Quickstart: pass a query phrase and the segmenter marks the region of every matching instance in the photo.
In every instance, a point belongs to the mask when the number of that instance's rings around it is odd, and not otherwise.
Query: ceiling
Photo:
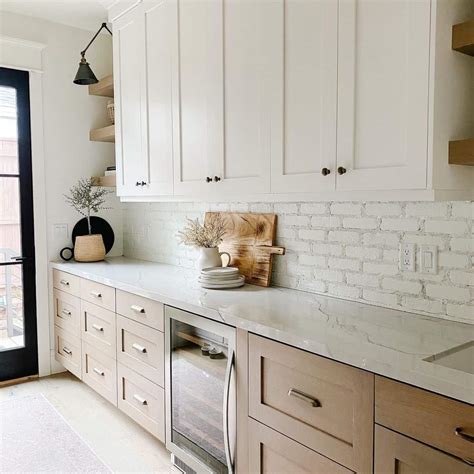
[[[75,27],[93,31],[97,30],[102,22],[107,20],[107,11],[106,7],[111,3],[111,0],[0,0],[0,11],[6,11],[43,19]]]

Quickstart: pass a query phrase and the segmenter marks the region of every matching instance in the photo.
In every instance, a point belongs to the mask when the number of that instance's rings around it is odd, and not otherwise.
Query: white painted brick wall
[[[287,255],[274,257],[273,284],[339,297],[474,324],[474,280],[473,261],[474,249],[473,226],[474,202],[452,202],[432,203],[414,202],[400,203],[358,202],[336,203],[197,203],[161,203],[125,204],[124,209],[124,252],[127,256],[179,265],[190,268],[194,266],[198,256],[197,250],[179,245],[175,233],[185,225],[186,218],[202,218],[205,211],[261,212],[278,214],[277,243],[286,247]],[[399,271],[398,250],[400,242],[437,245],[439,249],[439,271],[436,275]]]

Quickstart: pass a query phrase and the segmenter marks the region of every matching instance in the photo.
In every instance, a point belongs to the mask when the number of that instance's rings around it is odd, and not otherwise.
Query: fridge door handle
[[[224,443],[226,458],[228,469],[229,474],[234,474],[234,462],[233,455],[231,451],[231,447],[230,438],[231,434],[229,430],[229,413],[230,391],[230,387],[231,383],[232,375],[235,369],[235,352],[233,348],[227,365],[224,392],[223,422],[224,432]],[[235,432],[231,435],[235,436]],[[235,442],[232,444],[235,445]]]

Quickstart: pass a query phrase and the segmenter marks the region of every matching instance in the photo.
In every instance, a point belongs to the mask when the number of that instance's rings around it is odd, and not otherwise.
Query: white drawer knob
[[[62,279],[61,281],[60,279],[60,284],[61,284],[65,286],[69,286],[70,283],[66,280]]]
[[[62,314],[67,316],[71,316],[71,311],[70,311],[63,309],[61,312]]]
[[[72,351],[68,348],[67,347],[63,347],[62,351],[67,354],[70,355],[72,355]]]
[[[95,297],[97,298],[101,298],[102,296],[100,292],[95,291],[91,291],[90,294]]]
[[[147,400],[137,394],[134,394],[133,397],[136,401],[142,405],[147,405]]]
[[[134,349],[141,353],[146,353],[147,351],[145,347],[137,343],[133,343],[132,346]]]
[[[93,371],[97,374],[101,376],[104,376],[105,375],[104,371],[97,368],[93,368]]]
[[[103,327],[96,324],[92,324],[92,327],[96,330],[100,332],[103,332],[104,330],[104,328]]]
[[[145,309],[144,308],[137,305],[131,305],[130,308],[134,311],[138,313],[145,313]]]

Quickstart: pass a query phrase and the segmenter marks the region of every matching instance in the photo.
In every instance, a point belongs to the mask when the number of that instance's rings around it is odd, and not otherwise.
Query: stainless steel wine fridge
[[[166,340],[165,344],[166,358],[166,446],[171,452],[176,466],[188,474],[196,473],[233,473],[236,432],[235,349],[235,329],[224,324],[167,306],[165,310]]]

